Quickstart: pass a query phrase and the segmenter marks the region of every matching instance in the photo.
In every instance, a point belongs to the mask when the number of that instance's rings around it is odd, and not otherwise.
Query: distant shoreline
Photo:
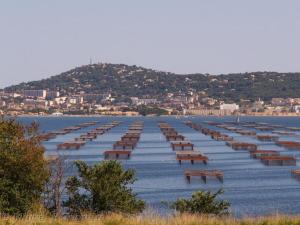
[[[83,115],[35,115],[24,114],[20,115],[16,115],[11,117],[51,117],[55,118],[64,117],[76,117],[80,118],[99,117],[129,117],[127,118],[134,117],[177,117],[181,118],[188,117],[214,117],[221,118],[236,117],[236,115],[217,116],[218,115],[162,115],[158,116],[152,115],[147,116],[139,115],[134,115],[130,116],[126,115]],[[265,114],[257,115],[251,115],[243,114],[238,116],[243,117],[300,117],[300,115],[269,115]]]

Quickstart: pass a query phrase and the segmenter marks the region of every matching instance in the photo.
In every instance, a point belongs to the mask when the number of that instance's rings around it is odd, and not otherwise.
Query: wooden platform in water
[[[168,135],[178,135],[178,132],[174,129],[172,130],[162,131],[163,135],[167,136]]]
[[[193,129],[198,130],[196,131],[201,131],[202,127],[200,124],[193,123],[192,121],[186,121],[185,124]]]
[[[218,170],[186,170],[184,173],[185,176],[188,182],[192,181],[191,180],[191,177],[200,177],[206,184],[208,176],[209,177],[213,177],[216,178],[221,182],[223,182],[223,176],[224,176],[223,172],[222,172]]]
[[[91,130],[93,131],[88,131],[87,134],[89,135],[93,135],[93,134],[97,135],[101,135],[105,133],[107,131],[101,130]]]
[[[295,166],[296,164],[296,158],[291,156],[263,156],[265,157],[261,157],[260,159],[262,163],[268,166]]]
[[[296,179],[300,180],[300,169],[294,169],[296,170],[291,170],[291,173],[292,177],[296,178]]]
[[[293,150],[300,150],[300,142],[292,141],[278,141],[275,143],[279,146],[285,147],[285,148]]]
[[[201,131],[204,135],[212,135],[216,133],[220,133],[219,132],[212,130],[208,128],[202,128]]]
[[[140,138],[138,135],[138,137],[134,136],[125,136],[127,135],[121,137],[122,142],[123,141],[128,142],[138,142]]]
[[[50,141],[48,140],[52,139],[56,138],[56,134],[52,133],[46,133],[38,135],[39,140],[42,141]]]
[[[227,145],[232,147],[235,150],[246,150],[250,151],[257,150],[257,145],[255,144],[243,142],[239,142],[231,141],[232,142],[227,142]]]
[[[286,128],[292,131],[300,131],[300,127],[288,127]]]
[[[224,129],[235,132],[242,130],[244,129],[237,127],[225,127]]]
[[[104,158],[107,159],[129,159],[131,155],[131,151],[127,150],[108,150],[104,152]]]
[[[140,136],[143,129],[143,122],[138,122],[140,121],[133,123],[129,128],[127,132],[121,137],[121,140],[117,141],[113,144],[113,149],[116,150],[123,150],[121,151],[128,150],[133,150],[136,146],[139,140],[140,140]]]
[[[255,127],[254,128],[261,131],[270,131],[274,130],[274,128],[269,126],[257,126]]]
[[[261,141],[278,141],[279,137],[274,135],[256,135],[256,138]]]
[[[173,150],[194,150],[194,144],[190,143],[192,142],[182,141],[184,142],[178,141],[180,142],[171,142],[171,146]]]
[[[253,150],[255,151],[250,151],[250,156],[253,158],[259,158],[267,156],[278,156],[281,154],[277,151],[273,150]]]
[[[172,127],[162,127],[164,128],[160,128],[160,129],[163,133],[173,131],[174,131],[176,130]]]
[[[176,151],[176,156],[177,162],[178,160],[181,165],[182,161],[190,161],[192,165],[193,164],[197,161],[201,161],[205,164],[207,164],[208,158],[207,156],[201,155],[203,154],[199,151],[190,151],[187,150],[183,151]]]
[[[216,134],[211,135],[211,138],[218,141],[233,141],[233,137],[227,136],[229,135],[218,133],[220,134],[214,133]]]
[[[294,132],[282,131],[272,131],[272,133],[285,136],[292,136],[296,134]]]
[[[196,162],[204,162],[202,163],[207,164],[208,158],[207,156],[201,155],[195,155],[197,154],[193,155],[194,154],[188,155],[178,155],[177,153],[176,158],[180,165],[184,161],[190,161],[192,165],[193,164]]]
[[[74,149],[78,149],[82,146],[85,145],[86,142],[82,141],[71,141],[69,142],[65,142],[57,145],[57,149],[60,150]]]
[[[80,137],[75,138],[75,141],[91,141],[95,139],[96,137],[97,139],[97,135],[93,134],[83,134],[85,135],[80,135]]]
[[[184,141],[185,139],[186,138],[182,135],[178,134],[167,134],[165,135],[168,142],[169,141]]]
[[[133,150],[136,146],[137,142],[135,141],[117,141],[113,146],[114,149],[121,149],[126,150],[124,149],[129,149]]]
[[[255,131],[243,130],[239,130],[235,132],[245,136],[255,136],[256,134],[256,132]]]
[[[62,130],[73,132],[71,131],[76,131],[81,129],[81,127],[79,126],[70,126],[72,127],[67,127]]]
[[[50,134],[59,135],[65,135],[69,133],[69,131],[63,130],[59,131],[51,131]]]

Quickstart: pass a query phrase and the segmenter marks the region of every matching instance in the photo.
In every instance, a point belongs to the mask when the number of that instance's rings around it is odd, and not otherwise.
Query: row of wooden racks
[[[296,166],[296,158],[292,156],[286,155],[280,155],[279,151],[273,150],[259,150],[257,145],[252,143],[238,142],[233,140],[233,137],[229,140],[219,139],[215,137],[224,135],[217,131],[204,127],[199,124],[194,123],[190,121],[187,121],[186,124],[191,127],[201,132],[206,135],[210,135],[212,139],[225,141],[228,146],[235,150],[245,150],[249,152],[251,158],[258,159],[266,166]],[[258,140],[263,141],[274,141],[276,145],[278,145],[286,148],[295,150],[296,149],[300,149],[300,143],[293,141],[278,141],[278,138],[269,138],[273,135],[259,135],[263,137],[269,137],[267,138],[258,138]],[[241,128],[233,127],[229,124],[209,123],[209,125],[213,125],[220,128],[226,129],[230,131],[234,131],[239,134],[252,136],[254,133],[246,132],[242,132]],[[300,170],[291,170],[291,173],[294,177],[298,177],[300,180]]]
[[[104,158],[110,160],[115,160],[126,159],[124,160],[130,159],[132,152],[136,147],[140,139],[141,134],[143,130],[144,122],[142,121],[135,121],[129,128],[125,134],[117,141],[113,144],[113,149],[111,150],[106,150],[104,153]]]
[[[239,142],[233,140],[231,141],[227,141],[226,144],[235,150],[244,150],[249,151],[251,157],[258,159],[265,165],[270,166],[296,166],[296,158],[292,156],[284,155],[280,155],[279,151],[273,150],[259,150],[257,145],[253,143]],[[250,136],[256,136],[259,141],[273,141],[277,145],[282,146],[288,148],[288,145],[292,146],[297,147],[300,143],[292,141],[279,141],[279,136],[269,135],[257,135],[256,132],[249,130],[249,131],[235,126],[224,124],[218,124],[214,126],[224,129],[243,135]]]
[[[186,139],[186,137],[178,133],[178,131],[169,124],[163,121],[157,123],[159,127],[166,139],[170,144],[172,149],[176,154],[176,159],[180,165],[185,161],[189,161],[192,165],[197,162],[201,162],[207,165],[209,159],[199,151],[196,150],[194,144],[190,141]],[[223,182],[223,172],[218,170],[184,170],[184,174],[187,181],[190,182],[192,177],[199,177],[206,183],[208,177],[213,177],[217,178],[221,182]]]
[[[89,141],[93,141],[95,139],[99,136],[104,134],[113,128],[119,125],[121,123],[118,121],[112,121],[112,122],[100,126],[89,131],[85,133],[80,135],[80,136],[75,138],[75,139],[70,141],[66,141],[57,145],[57,149],[60,150],[65,150],[74,149],[78,150],[79,149],[83,146]]]
[[[86,127],[95,125],[100,122],[98,121],[89,121],[91,122],[86,122],[78,124],[73,126],[69,126],[56,131],[52,131],[40,134],[38,137],[41,141],[48,141],[55,138],[60,135],[65,135],[72,132],[79,130]]]

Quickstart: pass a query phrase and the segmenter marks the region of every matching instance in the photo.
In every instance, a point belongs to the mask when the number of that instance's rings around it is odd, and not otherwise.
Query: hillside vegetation
[[[6,91],[16,91],[20,92],[25,89],[43,89],[60,91],[62,95],[71,94],[78,94],[79,92],[92,93],[104,93],[109,91],[113,92],[116,96],[133,96],[142,97],[140,96],[162,97],[167,93],[177,93],[190,91],[203,92],[209,96],[217,99],[238,101],[241,99],[255,100],[260,97],[265,100],[269,100],[274,97],[300,97],[300,73],[257,72],[221,75],[195,74],[177,74],[121,64],[91,64],[93,65],[82,66],[43,80],[23,83],[5,88]]]

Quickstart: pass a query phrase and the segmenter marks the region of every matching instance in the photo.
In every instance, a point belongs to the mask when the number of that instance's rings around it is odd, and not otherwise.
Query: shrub
[[[221,188],[220,190],[214,193],[213,193],[209,191],[198,191],[192,194],[192,197],[189,199],[179,199],[172,203],[171,204],[171,208],[172,208],[181,213],[187,212],[188,213],[210,214],[218,215],[222,215],[229,214],[229,211],[230,203],[226,201],[222,200],[216,200],[217,196],[223,193],[223,191]]]
[[[135,179],[135,174],[133,170],[124,170],[119,162],[111,160],[112,161],[104,161],[93,166],[89,166],[85,163],[81,161],[77,161],[75,164],[78,169],[79,175],[71,177],[67,180],[66,185],[69,197],[69,199],[64,204],[68,209],[70,215],[81,216],[82,212],[99,213],[111,212],[134,213],[140,212],[145,208],[145,203],[141,200],[137,199],[136,194],[135,195],[127,185],[134,183]]]

